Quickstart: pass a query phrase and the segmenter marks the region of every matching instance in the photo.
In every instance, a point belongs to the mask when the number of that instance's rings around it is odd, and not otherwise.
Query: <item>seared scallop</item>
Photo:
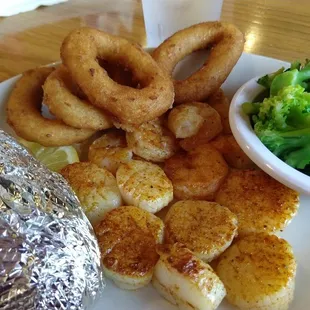
[[[224,183],[219,190],[216,196],[216,202],[228,208],[237,215],[239,224],[238,231],[240,235],[255,232],[277,233],[285,228],[296,214],[299,206],[299,196],[297,192],[288,188],[272,178],[261,170],[233,170],[226,179]]]
[[[186,199],[209,200],[213,200],[216,192],[224,180],[228,172],[228,166],[220,153],[216,149],[209,145],[202,145],[187,153],[180,153],[173,156],[165,162],[165,167],[164,169],[167,175],[172,182],[175,196],[177,199],[188,200]]]
[[[158,246],[158,250],[160,258],[156,265],[152,281],[153,285],[160,294],[169,301],[177,306],[181,309],[190,310],[212,310],[217,308],[225,296],[226,292],[223,284],[219,278],[214,272],[212,268],[194,255],[190,250],[177,243],[173,245]]]
[[[101,137],[97,139],[91,144],[89,148],[88,159],[100,167],[105,168],[109,171],[115,175],[116,172],[120,164],[129,162],[133,158],[133,153],[131,149],[127,147],[127,144],[124,131],[114,129],[104,133]]]
[[[123,198],[127,204],[137,206],[152,213],[156,213],[163,208],[168,205],[173,198],[173,188],[171,182],[160,167],[155,164],[138,160],[133,160],[125,164],[121,165],[116,174],[117,183]]]
[[[251,234],[245,237],[234,244],[225,252],[221,256],[216,270],[218,275],[223,282],[227,291],[227,298],[230,303],[243,310],[287,310],[293,298],[294,292],[296,268],[296,263],[291,246],[285,240],[281,239],[274,235],[268,235],[263,232],[258,234]]]
[[[107,213],[104,218],[95,228],[95,232],[97,236],[102,257],[103,267],[104,273],[108,278],[112,279],[117,286],[123,289],[134,290],[142,287],[148,284],[152,277],[155,265],[159,257],[156,251],[156,245],[162,241],[163,235],[163,222],[157,217],[137,207],[131,206],[122,206]]]
[[[122,198],[114,176],[108,171],[89,162],[79,162],[65,166],[60,172],[68,182],[79,199],[86,215],[94,227],[99,221],[101,221],[105,213],[110,210],[119,207],[122,203]]]
[[[189,249],[198,257],[207,263],[217,257],[229,247],[237,233],[237,217],[228,209],[214,202],[200,201],[179,201],[172,206],[166,216],[165,221],[165,243],[174,243],[178,242],[183,244]]]

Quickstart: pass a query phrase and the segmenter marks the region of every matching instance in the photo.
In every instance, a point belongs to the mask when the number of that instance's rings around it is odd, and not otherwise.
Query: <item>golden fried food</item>
[[[171,182],[160,167],[155,164],[139,160],[133,160],[125,164],[121,164],[116,174],[117,183],[120,189],[123,198],[127,204],[137,206],[152,213],[156,213],[169,204],[169,203],[173,198],[173,187]]]
[[[63,146],[81,142],[91,136],[95,131],[88,129],[79,129],[68,126],[59,120],[53,120],[45,118],[41,115],[41,110],[43,94],[42,86],[49,74],[53,72],[55,68],[47,67],[44,67],[24,72],[22,76],[17,82],[13,90],[10,95],[7,105],[7,120],[18,136],[26,140],[39,143],[44,146]]]
[[[114,281],[116,285],[123,289],[133,290],[144,286],[148,284],[152,277],[154,268],[159,258],[156,252],[156,244],[162,242],[163,234],[163,222],[154,215],[137,207],[129,206],[122,206],[107,213],[101,223],[95,227],[95,232],[97,236],[101,253],[103,265],[103,269],[106,276]]]
[[[216,110],[219,114],[220,115],[223,128],[223,133],[226,134],[232,134],[229,121],[229,115],[230,103],[228,99],[225,95],[221,88],[208,97],[206,101],[210,106]]]
[[[97,139],[90,145],[88,155],[88,159],[92,162],[101,167],[106,169],[115,175],[117,170],[122,163],[127,163],[132,160],[133,154],[132,150],[127,147],[126,137],[124,132],[120,130],[115,129],[104,133],[101,137]]]
[[[233,135],[220,135],[211,141],[210,144],[211,145],[217,149],[223,156],[226,161],[231,167],[239,169],[248,169],[253,168],[256,166],[255,165],[246,154],[245,154],[236,141]]]
[[[179,142],[182,148],[188,151],[208,142],[219,134],[222,130],[221,118],[218,112],[206,103],[196,102],[192,102],[179,105],[173,108],[169,114],[168,121],[168,128],[175,134],[177,138],[184,138]]]
[[[136,44],[130,42],[123,38],[111,35],[99,30],[88,28],[81,28],[71,32],[65,39],[61,48],[61,57],[65,65],[78,84],[91,102],[93,104],[108,111],[114,116],[114,120],[122,124],[137,126],[147,121],[157,118],[165,112],[172,106],[174,98],[174,93],[173,84],[168,74],[161,69],[151,56]],[[120,63],[129,69],[141,84],[141,88],[139,89],[121,85],[111,79],[106,71],[98,63],[97,58],[116,63]]]
[[[249,235],[238,241],[223,254],[220,258],[216,270],[218,275],[223,282],[227,291],[227,299],[232,304],[243,310],[287,310],[293,298],[294,292],[296,269],[296,263],[291,246],[285,240],[281,239],[274,235],[261,233]]]
[[[61,65],[48,76],[43,86],[44,94],[44,102],[55,116],[66,124],[76,128],[82,128],[96,130],[103,130],[112,127],[112,123],[108,115],[103,110],[93,106],[87,100],[79,98],[76,91],[77,87],[65,66]]]
[[[154,275],[152,280],[152,284],[163,297],[180,308],[188,310],[192,309],[199,310],[215,310],[222,301],[226,294],[225,287],[219,278],[210,266],[199,259],[189,250],[181,245],[177,243],[173,245],[158,245],[158,251],[160,258],[155,267]]]
[[[165,162],[164,170],[169,178],[172,182],[175,197],[184,200],[190,199],[205,200],[213,200],[216,192],[219,188],[228,173],[228,168],[227,164],[220,153],[216,149],[211,146],[206,144],[196,148],[187,153],[182,153],[174,155]]]
[[[216,258],[230,246],[237,233],[237,217],[229,209],[214,202],[202,201],[195,201],[187,200],[175,203],[169,210],[165,218],[165,232],[164,237],[165,243],[173,244],[178,242],[185,245],[189,249],[198,257],[204,261],[209,262]]]
[[[288,188],[269,176],[264,172],[260,170],[232,170],[219,190],[216,196],[216,202],[226,207],[237,215],[239,225],[238,232],[241,236],[249,233],[256,232],[276,233],[284,229],[296,214],[299,206],[299,194],[293,190]]]
[[[167,159],[171,157],[177,151],[179,147],[177,142],[175,138],[171,132],[164,127],[163,120],[162,118],[159,118],[143,124],[138,128],[131,132],[126,132],[126,139],[129,147],[135,154],[144,159],[155,162],[163,162]]]
[[[106,212],[122,205],[122,198],[114,176],[108,171],[106,169],[100,168],[94,164],[87,162],[80,162],[68,165],[61,170],[60,172],[68,182],[79,199],[86,215],[92,224],[94,226],[100,222]]]
[[[103,59],[98,59],[98,64],[105,69],[111,79],[112,79],[119,84],[126,86],[129,86],[135,88],[139,88],[139,84],[134,77],[131,71],[120,63],[112,63],[107,61]]]
[[[191,53],[198,50],[207,49],[212,44],[214,45],[203,67],[185,80],[178,80],[174,81],[175,95],[175,103],[182,103],[198,101],[202,101],[217,90],[225,80],[237,62],[242,53],[244,46],[244,35],[233,25],[221,22],[204,22],[179,31],[163,42],[160,46],[156,48],[152,55],[159,65],[171,75],[178,62]]]

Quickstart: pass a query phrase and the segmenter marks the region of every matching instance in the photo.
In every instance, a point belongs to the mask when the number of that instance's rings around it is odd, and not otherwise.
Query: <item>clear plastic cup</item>
[[[174,33],[179,30],[200,22],[219,20],[221,15],[223,0],[142,0],[144,19],[147,36],[147,43],[148,47],[157,47],[161,42]]]

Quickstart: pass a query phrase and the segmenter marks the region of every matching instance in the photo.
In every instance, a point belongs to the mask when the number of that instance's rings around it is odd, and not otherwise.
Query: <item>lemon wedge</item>
[[[45,147],[37,143],[24,140],[25,139],[17,139],[22,145],[26,147],[31,154],[48,168],[53,171],[59,172],[61,169],[69,164],[76,162],[79,162],[79,158],[78,154],[76,150],[73,146],[49,147]]]

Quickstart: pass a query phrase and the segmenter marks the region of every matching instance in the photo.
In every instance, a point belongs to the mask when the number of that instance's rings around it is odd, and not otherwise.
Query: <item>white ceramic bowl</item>
[[[304,194],[310,195],[310,177],[291,167],[273,154],[259,139],[256,135],[250,123],[250,119],[242,110],[242,104],[245,102],[252,102],[255,97],[264,89],[256,82],[258,78],[253,78],[242,86],[236,93],[233,98],[230,106],[229,119],[232,131],[235,138],[238,143],[243,150],[254,163],[268,174],[283,184]]]

